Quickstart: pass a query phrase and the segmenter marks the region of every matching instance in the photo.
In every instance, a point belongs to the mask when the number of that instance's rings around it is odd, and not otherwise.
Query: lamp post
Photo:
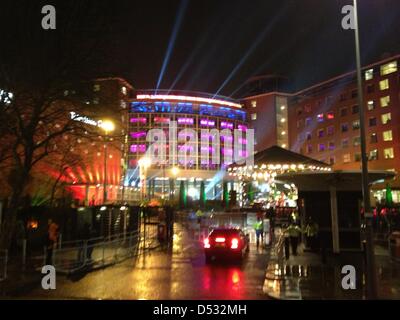
[[[147,168],[151,165],[151,161],[149,158],[145,157],[144,157],[138,160],[139,167],[139,171],[141,182],[141,187],[140,200],[142,201],[144,198],[146,191],[146,180]]]
[[[364,114],[364,103],[360,52],[358,16],[358,11],[357,0],[353,0],[354,5],[355,39],[356,58],[357,76],[358,98],[360,122],[361,157],[362,167],[362,185],[363,203],[365,223],[365,238],[366,244],[365,249],[367,268],[366,272],[367,282],[367,299],[376,299],[377,295],[377,288],[375,268],[375,262],[373,242],[372,216],[370,201],[370,196],[368,176],[368,161],[366,151],[365,121]]]
[[[108,153],[107,155],[108,141],[108,133],[114,131],[115,127],[114,123],[113,122],[109,120],[104,120],[106,121],[102,121],[101,126],[105,133],[104,154],[104,171],[103,192],[103,204],[105,204],[107,200],[107,161]]]

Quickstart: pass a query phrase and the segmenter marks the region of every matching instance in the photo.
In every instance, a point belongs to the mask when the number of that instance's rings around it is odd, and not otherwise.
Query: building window
[[[352,105],[352,114],[357,114],[359,112],[359,108],[358,105],[354,105],[353,107]]]
[[[382,79],[379,83],[379,86],[381,91],[389,89],[389,80],[387,79],[383,80]]]
[[[371,84],[367,85],[367,93],[370,94],[374,92],[374,84]]]
[[[340,111],[340,116],[343,117],[347,115],[347,108],[341,108]]]
[[[252,113],[251,116],[251,120],[256,120],[257,118],[257,113]]]
[[[378,150],[376,149],[372,150],[369,153],[369,158],[370,162],[372,160],[378,160]]]
[[[345,163],[349,163],[351,160],[350,154],[344,154],[343,157],[343,162]]]
[[[346,123],[342,124],[341,125],[341,130],[342,134],[343,132],[347,132],[348,130],[348,124]]]
[[[389,131],[384,131],[383,134],[383,140],[386,141],[392,141],[393,139],[392,130],[387,130]]]
[[[377,143],[378,141],[378,137],[377,133],[372,133],[370,136],[370,143]]]
[[[340,96],[340,101],[345,101],[346,99],[346,94],[344,93],[343,92]]]
[[[127,94],[127,88],[124,86],[122,86],[121,89],[122,94],[125,95]]]
[[[359,136],[358,137],[354,137],[353,140],[353,146],[359,146],[361,142],[361,140]]]
[[[321,152],[325,151],[325,144],[318,144],[318,151]]]
[[[384,96],[386,97],[381,97],[380,100],[381,107],[387,107],[390,103],[390,96]]]
[[[397,71],[397,61],[393,61],[391,62],[381,66],[380,69],[381,75],[383,76]]]
[[[317,121],[319,122],[323,122],[324,120],[324,114],[322,113],[320,114],[318,114],[317,117]]]
[[[341,144],[342,148],[347,148],[349,145],[349,139],[347,138],[344,139],[343,138]]]
[[[388,148],[384,149],[384,158],[387,159],[393,159],[394,157],[394,152],[393,148]]]
[[[391,113],[386,113],[381,115],[382,124],[384,125],[390,123],[391,119]]]
[[[100,87],[101,89],[100,84],[94,84],[93,87],[93,91],[96,92],[100,91]]]
[[[327,112],[326,116],[327,120],[333,120],[334,118],[334,112],[332,111],[328,111],[330,112]]]
[[[365,80],[367,81],[373,79],[373,74],[374,70],[373,69],[369,69],[365,71]]]
[[[371,100],[367,102],[367,107],[369,111],[371,111],[375,109],[375,105],[373,100]]]
[[[306,133],[306,138],[308,141],[311,140],[312,136],[313,135],[309,132]]]
[[[312,145],[310,144],[308,144],[306,149],[307,153],[307,154],[311,154],[312,152]]]
[[[334,126],[328,126],[327,129],[327,135],[333,135],[334,133]]]
[[[369,118],[369,125],[370,127],[375,126],[377,125],[377,121],[376,117],[373,117]]]
[[[360,153],[356,153],[354,156],[355,163],[356,162],[360,162],[361,160],[361,154]]]
[[[312,119],[309,117],[308,116],[305,120],[305,126],[310,126],[311,124]]]
[[[352,122],[352,126],[353,130],[358,130],[360,127],[360,122],[359,120],[355,120]]]
[[[303,120],[301,119],[297,121],[297,128],[301,128],[303,124]]]
[[[329,159],[329,163],[330,165],[334,165],[335,163],[335,158],[334,157],[330,157]]]
[[[351,91],[351,98],[356,98],[358,96],[358,92],[357,89],[355,89]]]
[[[324,133],[325,133],[324,129],[319,129],[317,134],[318,136],[318,138],[320,138],[324,137]]]
[[[328,147],[330,151],[333,151],[335,148],[335,144],[332,140],[330,143],[329,141]]]
[[[304,105],[304,110],[306,113],[310,113],[312,110],[312,109],[311,105],[306,105],[305,107]]]
[[[251,105],[253,108],[257,107],[257,102],[258,101],[254,100],[252,102],[251,100]]]

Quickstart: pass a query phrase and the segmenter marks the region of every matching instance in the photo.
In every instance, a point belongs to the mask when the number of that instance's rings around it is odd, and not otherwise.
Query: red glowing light
[[[204,240],[204,248],[210,248],[210,246],[209,239],[207,238],[205,239]]]
[[[216,241],[214,242],[221,243],[225,242],[225,238],[223,237],[218,237],[214,240]]]

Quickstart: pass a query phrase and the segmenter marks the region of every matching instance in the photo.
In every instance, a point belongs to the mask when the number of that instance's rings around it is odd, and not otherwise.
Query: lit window
[[[397,71],[397,61],[393,61],[391,62],[381,66],[380,71],[382,76],[392,73]]]
[[[124,86],[122,86],[121,89],[122,94],[125,95],[127,94],[127,88]]]
[[[361,160],[361,154],[360,153],[356,153],[354,156],[355,162],[360,162]]]
[[[384,96],[386,97],[381,97],[380,100],[381,107],[387,107],[389,105],[390,101],[390,96]]]
[[[335,148],[335,143],[333,142],[329,142],[328,147],[330,151],[333,151]]]
[[[251,100],[251,105],[253,108],[257,107],[257,101],[253,100],[252,102]]]
[[[349,139],[347,138],[344,139],[343,138],[341,144],[342,148],[347,148],[349,145]]]
[[[383,134],[383,140],[386,141],[392,141],[393,139],[392,130],[387,130],[389,131],[384,131]]]
[[[322,113],[323,114],[318,114],[317,117],[317,121],[319,122],[323,122],[324,120],[324,114]]]
[[[389,80],[387,79],[383,80],[382,79],[379,83],[379,86],[381,91],[389,89]]]
[[[353,146],[359,146],[361,142],[361,140],[359,136],[358,137],[354,137],[353,140]]]
[[[372,126],[376,126],[377,124],[377,119],[374,117],[370,118],[369,119],[369,124],[370,128]]]
[[[370,162],[372,160],[378,160],[378,150],[376,149],[372,150],[369,153],[369,158]]]
[[[343,117],[347,115],[347,108],[343,108],[340,110],[340,114],[342,118]]]
[[[376,133],[372,133],[370,136],[370,143],[377,143],[378,141],[378,135]]]
[[[367,107],[369,111],[373,110],[375,109],[375,105],[373,100],[371,100],[367,102]]]
[[[334,112],[331,111],[327,113],[326,117],[329,121],[330,120],[334,119]]]
[[[256,120],[257,119],[257,115],[258,114],[254,113],[252,114],[251,115],[251,120]]]
[[[331,126],[327,127],[327,135],[333,135],[334,133],[334,126]]]
[[[305,119],[305,126],[309,126],[311,123],[312,119],[309,117]]]
[[[359,108],[358,105],[354,105],[353,107],[352,105],[352,114],[357,114],[359,112]]]
[[[285,110],[286,108],[286,106],[285,105],[281,105],[280,110]]]
[[[384,158],[387,159],[393,159],[394,157],[394,152],[393,148],[386,148],[388,149],[384,149]]]
[[[324,132],[325,134],[324,129],[319,129],[318,132],[318,138],[320,138],[324,137]]]
[[[360,127],[360,122],[359,120],[355,120],[354,122],[353,120],[352,126],[353,130],[358,130]]]
[[[381,115],[382,124],[385,124],[383,125],[390,123],[391,119],[391,113],[386,113]]]
[[[369,69],[365,71],[365,80],[368,80],[366,81],[373,79],[373,69]]]
[[[348,130],[348,124],[346,123],[342,124],[341,125],[341,132],[347,132]]]
[[[96,92],[100,91],[100,84],[94,84],[93,87],[93,91]]]
[[[325,151],[325,145],[323,144],[318,144],[318,151],[321,152]]]
[[[344,154],[343,157],[343,162],[345,163],[349,163],[351,160],[350,154]]]
[[[69,92],[70,91],[66,90],[64,92],[64,96],[68,96]]]

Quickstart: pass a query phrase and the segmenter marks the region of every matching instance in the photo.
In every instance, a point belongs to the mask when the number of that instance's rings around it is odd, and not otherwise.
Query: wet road
[[[48,291],[38,288],[28,293],[27,298],[49,299],[267,299],[262,291],[268,258],[268,254],[260,249],[252,247],[248,255],[242,264],[234,264],[226,262],[215,262],[209,265],[205,263],[204,257],[200,241],[194,239],[184,228],[176,226],[173,247],[168,251],[159,249],[148,252],[144,255],[126,261],[117,265],[68,279],[64,276],[57,276],[57,289]]]

